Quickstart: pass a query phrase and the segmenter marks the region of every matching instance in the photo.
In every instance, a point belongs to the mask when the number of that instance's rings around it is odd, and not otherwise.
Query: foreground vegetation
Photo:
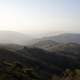
[[[3,61],[0,61],[0,80],[42,80],[40,78],[42,77],[37,73],[35,69],[32,68],[34,67],[28,66],[23,66],[20,64],[14,62],[10,63],[12,62]]]
[[[61,72],[61,75],[54,74],[50,74],[50,76],[47,76],[49,77],[40,74],[40,70],[36,69],[31,66],[24,66],[18,63],[13,62],[9,62],[4,60],[5,61],[0,61],[0,80],[46,80],[44,79],[49,80],[80,80],[80,70],[78,69],[73,70],[67,69],[63,72],[63,75]],[[44,73],[42,72],[41,72],[42,74]]]
[[[68,50],[64,49],[63,49],[60,51],[55,51],[51,52],[47,51],[37,48],[33,48],[25,47],[23,49],[19,49],[21,50],[5,47],[7,48],[0,48],[0,80],[80,80],[80,51],[77,45],[75,48],[74,46],[70,45],[72,46],[70,46],[71,48],[67,47],[69,48]],[[73,48],[74,47],[74,50]],[[62,51],[63,50],[65,51]]]

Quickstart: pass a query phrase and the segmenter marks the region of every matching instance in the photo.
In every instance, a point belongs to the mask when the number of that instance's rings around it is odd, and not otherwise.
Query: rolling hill
[[[49,48],[49,47],[58,45],[60,43],[55,42],[51,40],[41,40],[35,43],[36,44],[31,45],[31,47],[35,47],[45,49]]]
[[[49,36],[49,37],[44,37],[44,38],[36,39],[32,41],[33,42],[31,46],[33,46],[33,47],[38,47],[38,48],[41,48],[46,50],[51,50],[52,49],[54,50],[55,49],[56,50],[59,47],[59,49],[62,49],[62,45],[64,48],[65,46],[70,47],[72,45],[76,47],[76,46],[79,46],[80,43],[80,34],[76,34],[74,33],[74,34],[73,33],[64,33],[64,34],[61,34],[56,36]],[[60,48],[61,47],[61,48]]]

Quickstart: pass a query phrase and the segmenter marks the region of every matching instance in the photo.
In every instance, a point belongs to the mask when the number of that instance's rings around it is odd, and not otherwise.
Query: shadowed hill
[[[10,63],[13,63],[14,62],[18,64],[22,65],[23,69],[25,67],[30,67],[34,70],[32,72],[37,75],[38,79],[35,80],[48,80],[50,77],[51,76],[54,74],[56,74],[60,76],[64,74],[62,73],[67,69],[73,70],[75,69],[79,69],[80,67],[80,59],[78,58],[79,56],[78,57],[73,55],[73,54],[70,56],[63,54],[63,52],[56,52],[58,51],[54,52],[51,52],[37,48],[33,48],[23,47],[25,48],[15,50],[4,48],[0,48],[0,61],[6,61]],[[26,79],[28,80],[27,77]],[[36,78],[31,78],[34,79]],[[69,53],[68,51],[67,53]],[[31,72],[30,74],[32,74]]]

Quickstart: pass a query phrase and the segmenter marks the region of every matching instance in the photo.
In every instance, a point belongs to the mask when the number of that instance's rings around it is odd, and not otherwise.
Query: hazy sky
[[[80,21],[79,23],[80,19],[80,0],[0,0],[0,30],[9,30],[23,32],[29,34],[44,33],[48,32],[63,31],[80,32]]]

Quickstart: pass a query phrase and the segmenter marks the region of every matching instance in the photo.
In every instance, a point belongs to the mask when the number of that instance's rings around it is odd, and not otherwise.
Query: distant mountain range
[[[80,34],[74,33],[63,33],[65,34],[61,34],[56,36],[52,36],[44,38],[45,39],[55,41],[61,43],[80,43]]]
[[[7,43],[7,44],[31,45],[39,42],[41,44],[44,43],[45,44],[44,42],[47,42],[48,40],[49,44],[52,44],[52,41],[57,43],[70,43],[73,42],[73,43],[80,43],[80,34],[76,34],[76,33],[64,33],[64,34],[56,35],[56,36],[48,36],[48,37],[39,38],[38,40],[37,38],[32,38],[31,36],[17,32],[14,32],[14,31],[0,31],[0,44],[6,44]],[[47,41],[44,40],[47,40]],[[50,43],[51,40],[51,43]],[[40,42],[40,41],[42,41]],[[43,42],[41,43],[41,42]],[[36,44],[37,45],[37,44]]]
[[[11,31],[0,31],[0,44],[15,44],[24,45],[25,43],[23,42],[27,42],[26,43],[30,40],[32,40],[32,38],[28,35],[17,32]]]

